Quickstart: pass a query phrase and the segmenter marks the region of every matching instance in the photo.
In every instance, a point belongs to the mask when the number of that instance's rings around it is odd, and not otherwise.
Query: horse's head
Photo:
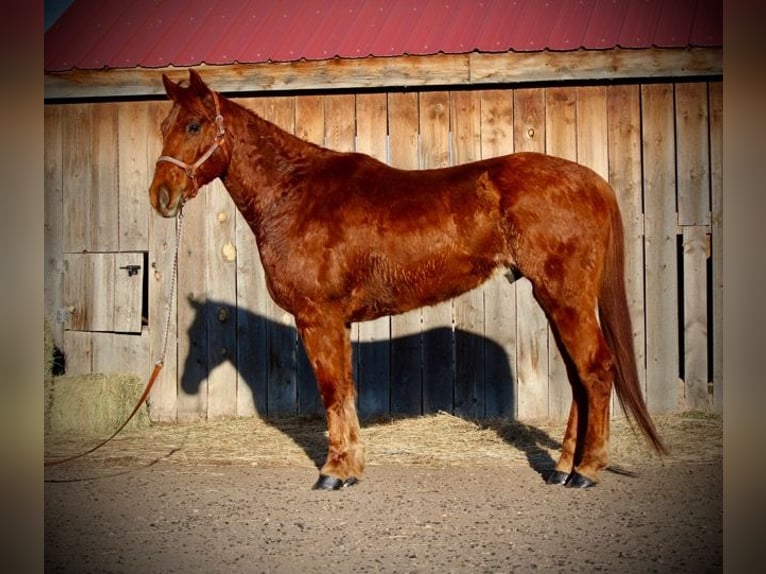
[[[219,96],[207,86],[196,72],[190,69],[188,88],[175,83],[163,74],[163,81],[167,95],[175,103],[162,124],[163,147],[161,156],[157,161],[149,193],[152,206],[164,217],[175,217],[185,202],[196,195],[200,188],[225,172],[229,159],[229,154],[226,148],[226,135],[223,118],[220,112]]]

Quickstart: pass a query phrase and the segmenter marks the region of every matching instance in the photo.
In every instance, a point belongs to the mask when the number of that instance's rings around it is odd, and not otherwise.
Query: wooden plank
[[[342,152],[349,152],[354,151],[355,143],[355,96],[351,94],[338,94],[323,96],[325,120],[324,135],[324,147]]]
[[[324,146],[325,120],[324,96],[308,95],[310,96],[297,96],[295,100],[295,134],[302,139],[321,146]]]
[[[625,282],[633,332],[633,342],[641,389],[646,390],[646,334],[644,318],[644,264],[643,201],[642,185],[640,89],[638,85],[616,85],[607,87],[607,111],[609,158],[609,181],[616,194],[623,221],[625,238]],[[621,414],[618,401],[612,401],[614,415]]]
[[[495,90],[483,90],[479,91],[481,119],[481,157],[485,159],[513,153],[513,91],[506,89],[497,89]]]
[[[236,270],[237,344],[237,364],[238,368],[237,391],[237,416],[250,416],[256,414],[267,415],[267,403],[266,334],[267,321],[262,312],[269,297],[265,283],[264,273],[261,263],[254,234],[238,210],[235,217],[236,248],[237,252]]]
[[[90,199],[92,187],[91,166],[93,161],[91,140],[92,132],[92,104],[76,104],[64,107],[62,111],[63,169],[63,219],[65,223],[63,231],[63,253],[75,253],[89,250],[91,246]]]
[[[325,107],[324,96],[297,96],[295,103],[295,125],[296,135],[306,140],[321,146],[325,145]],[[298,401],[298,413],[302,415],[324,415],[324,409],[318,391],[313,371],[303,346],[299,338],[296,350],[296,373]]]
[[[678,401],[679,352],[678,345],[678,282],[676,252],[676,196],[673,91],[671,84],[646,84],[641,87],[643,167],[645,218],[645,272],[647,389],[646,400],[649,411],[655,413],[670,412],[676,409]]]
[[[610,173],[609,168],[608,108],[606,86],[600,86],[580,86],[576,87],[577,131],[577,158],[578,162],[592,169],[608,182]],[[613,389],[612,398],[612,406],[619,405]],[[614,416],[614,407],[611,412]],[[566,413],[561,413],[563,418]]]
[[[146,328],[139,334],[103,333],[92,333],[92,369],[94,373],[116,373],[133,375],[143,380],[147,379],[151,371],[152,366],[149,355],[149,334]]]
[[[93,370],[92,341],[92,333],[85,331],[68,331],[64,331],[63,340],[63,350],[65,357],[65,373],[68,375],[80,375],[91,374]]]
[[[684,49],[647,49],[577,50],[561,52],[470,53],[470,82],[483,84],[492,83],[581,81],[629,79],[717,75],[722,74],[722,48]]]
[[[64,304],[69,313],[66,329],[85,331],[114,331],[114,306],[115,256],[110,253],[65,254],[65,266],[67,273],[65,280],[66,287]]]
[[[485,416],[489,418],[500,417],[514,417],[516,403],[514,370],[516,357],[516,283],[510,284],[503,275],[496,275],[486,283],[484,290],[484,304],[485,322],[484,326],[485,346],[484,354],[485,398]],[[481,120],[481,158],[497,157],[513,152],[513,92],[509,90],[482,90],[480,94]]]
[[[358,323],[356,354],[357,372],[355,378],[359,395],[359,411],[361,416],[378,416],[390,413],[390,387],[391,383],[390,362],[390,338],[391,334],[389,317],[382,317],[376,320]],[[383,162],[387,160],[387,125],[388,115],[386,94],[382,93],[356,95],[356,150],[369,155]]]
[[[440,304],[422,309],[423,325],[423,411],[427,413],[440,411],[453,412],[454,371],[453,302],[447,301]],[[420,169],[426,169],[447,167],[451,163],[450,152],[450,105],[448,92],[436,91],[434,92],[421,92],[419,97],[420,113],[419,121],[420,135]]]
[[[113,331],[123,333],[141,333],[142,327],[142,313],[144,274],[146,273],[143,253],[128,252],[114,253],[114,306]]]
[[[154,164],[149,162],[146,152],[146,142],[151,137],[156,137],[159,132],[159,126],[153,125],[150,121],[148,105],[144,102],[121,102],[118,108],[118,119],[119,211],[119,251],[148,251],[148,223],[151,208],[147,196],[154,170]]]
[[[711,221],[712,265],[712,319],[713,405],[716,412],[723,413],[723,240],[723,89],[722,82],[710,82],[709,87],[711,197],[712,208]]]
[[[235,416],[237,412],[236,294],[236,255],[235,220],[236,206],[220,180],[214,180],[204,189],[207,261],[207,299],[215,313],[207,313],[208,353],[208,393],[207,418],[218,418],[224,416]]]
[[[264,416],[268,415],[268,388],[267,347],[266,341],[268,320],[264,315],[264,310],[268,304],[269,296],[254,234],[238,210],[235,217],[237,282],[236,286],[237,324],[237,363],[238,367],[237,390],[237,416],[249,416],[257,414]],[[263,109],[263,100],[259,98],[245,98],[237,101],[260,115]]]
[[[289,416],[297,414],[297,364],[296,360],[297,334],[293,317],[279,308],[269,296],[263,309],[264,315],[269,321],[266,340],[268,379],[268,415],[273,416]],[[261,116],[291,133],[294,133],[295,106],[293,97],[276,97],[262,100]]]
[[[605,86],[577,86],[576,91],[577,131],[577,161],[593,170],[605,179],[609,177],[608,160],[608,142],[607,99]]]
[[[545,100],[545,153],[577,162],[577,90],[573,87],[552,87],[543,89]]]
[[[578,160],[578,129],[581,121],[587,122],[590,118],[578,116],[578,93],[575,87],[554,87],[545,89],[545,153],[574,161]],[[572,397],[572,391],[562,353],[557,344],[553,331],[549,325],[548,330],[548,404],[546,416],[562,420],[568,416]]]
[[[422,312],[418,309],[391,318],[391,413],[417,414],[422,412]],[[419,164],[419,109],[418,94],[413,92],[393,92],[388,94],[389,156],[391,166],[403,169],[417,169]]]
[[[650,48],[638,50],[630,49],[523,52],[417,55],[370,58],[332,59],[318,61],[276,62],[195,67],[217,90],[227,92],[258,92],[296,90],[312,90],[483,84],[501,84],[525,82],[544,82],[641,79],[648,78],[721,76],[723,72],[722,47],[682,48],[675,49]],[[179,77],[186,72],[170,67],[160,69],[134,68],[91,71],[77,70],[44,74],[45,99],[164,95],[160,74],[167,73]]]
[[[206,200],[208,189],[206,188],[184,207],[183,233],[179,252],[177,286],[177,323],[178,327],[177,349],[179,365],[179,385],[176,408],[178,421],[189,422],[204,419],[208,410],[208,377],[210,369],[208,351],[208,315],[215,312],[210,310],[207,282],[208,256],[208,235]],[[165,320],[165,316],[155,319],[158,323]]]
[[[706,225],[710,223],[710,206],[708,117],[707,84],[703,82],[675,83],[676,139],[678,202],[678,224],[683,225]]]
[[[355,96],[351,94],[323,95],[324,111],[324,147],[341,152],[352,152],[355,147]],[[353,325],[350,333],[352,344],[358,340],[358,326]],[[354,370],[353,375],[359,382],[356,364],[352,362]],[[359,397],[356,403],[361,406]],[[357,383],[357,392],[359,392],[359,387]],[[356,357],[351,357],[353,362]]]
[[[150,355],[155,362],[163,359],[163,338],[169,307],[171,312],[167,345],[167,351],[161,373],[151,392],[148,405],[150,419],[155,422],[173,422],[177,420],[179,371],[178,364],[177,343],[180,336],[177,323],[178,311],[177,295],[168,301],[169,290],[176,243],[176,221],[163,218],[153,212],[149,220],[149,258],[151,270],[148,283],[149,301]],[[150,125],[159,126],[167,115],[170,105],[166,102],[151,102],[148,111]],[[147,140],[146,151],[148,165],[153,165],[161,152],[161,139],[158,135]]]
[[[707,263],[709,247],[709,237],[707,228],[703,226],[685,226],[683,230],[683,275],[684,351],[684,364],[685,404],[679,405],[680,408],[699,410],[710,410],[710,398],[708,392],[708,334]]]
[[[517,315],[516,352],[517,384],[516,395],[518,399],[516,415],[520,420],[548,416],[548,322],[542,310],[533,298],[531,284],[527,279],[517,281],[516,317]],[[545,152],[546,130],[544,93],[540,90],[532,88],[514,90],[514,148],[516,152],[527,151]]]
[[[63,337],[65,314],[62,301],[64,269],[63,242],[64,227],[63,214],[63,152],[62,131],[63,111],[61,105],[53,105],[44,107],[44,224],[44,312],[55,344],[60,347],[63,343]]]
[[[113,103],[93,103],[92,130],[92,157],[91,172],[92,182],[90,200],[90,212],[91,240],[88,247],[90,251],[117,251],[119,244],[119,163],[117,127],[117,109],[119,104]]]
[[[66,330],[81,331],[90,330],[89,299],[91,282],[89,272],[87,254],[64,254],[64,272],[62,302],[62,307],[65,311],[64,327]]]
[[[90,320],[89,331],[114,331],[114,323],[115,263],[114,254],[108,253],[93,253],[84,256],[89,262],[91,279],[90,294],[88,299]]]
[[[484,369],[484,288],[477,288],[455,298],[453,302],[455,338],[455,380],[453,392],[454,412],[459,415],[475,418],[484,417],[486,408],[486,385]],[[453,139],[453,152],[452,163],[457,165],[481,159],[481,112],[480,91],[458,91],[450,93],[450,121]]]

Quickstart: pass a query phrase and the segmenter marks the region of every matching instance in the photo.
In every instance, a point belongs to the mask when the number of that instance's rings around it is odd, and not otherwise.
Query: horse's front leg
[[[320,476],[313,489],[332,490],[351,485],[361,479],[364,469],[364,455],[356,406],[356,393],[353,380],[352,365],[352,354],[349,328],[342,320],[322,319],[307,320],[297,317],[298,329],[313,370],[325,409],[329,437],[327,460],[320,470]]]

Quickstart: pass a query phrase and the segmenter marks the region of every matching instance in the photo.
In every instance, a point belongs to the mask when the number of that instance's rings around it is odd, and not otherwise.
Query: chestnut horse
[[[278,306],[292,314],[313,369],[326,412],[329,439],[327,457],[314,488],[335,489],[353,484],[363,476],[364,463],[352,370],[350,324],[442,302],[480,285],[496,272],[513,272],[527,277],[568,361],[573,397],[559,460],[547,482],[581,488],[595,485],[607,463],[610,397],[613,383],[621,405],[658,452],[666,452],[646,408],[638,382],[624,282],[623,226],[614,193],[606,181],[587,167],[559,158],[533,153],[519,153],[441,169],[408,171],[392,168],[366,155],[328,150],[295,137],[210,89],[195,71],[190,71],[188,84],[175,83],[163,75],[164,88],[174,105],[162,125],[163,147],[150,188],[151,205],[164,217],[175,217],[202,186],[219,177],[255,235],[270,295]]]

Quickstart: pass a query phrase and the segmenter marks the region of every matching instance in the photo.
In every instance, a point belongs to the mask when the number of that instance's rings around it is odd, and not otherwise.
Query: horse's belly
[[[357,284],[350,294],[349,301],[352,311],[351,321],[370,320],[381,316],[399,314],[410,310],[443,302],[477,287],[487,280],[498,268],[505,270],[507,265],[496,258],[474,257],[465,257],[457,259],[445,260],[435,259],[408,266],[388,265],[378,264],[374,272],[367,274],[365,281]]]

